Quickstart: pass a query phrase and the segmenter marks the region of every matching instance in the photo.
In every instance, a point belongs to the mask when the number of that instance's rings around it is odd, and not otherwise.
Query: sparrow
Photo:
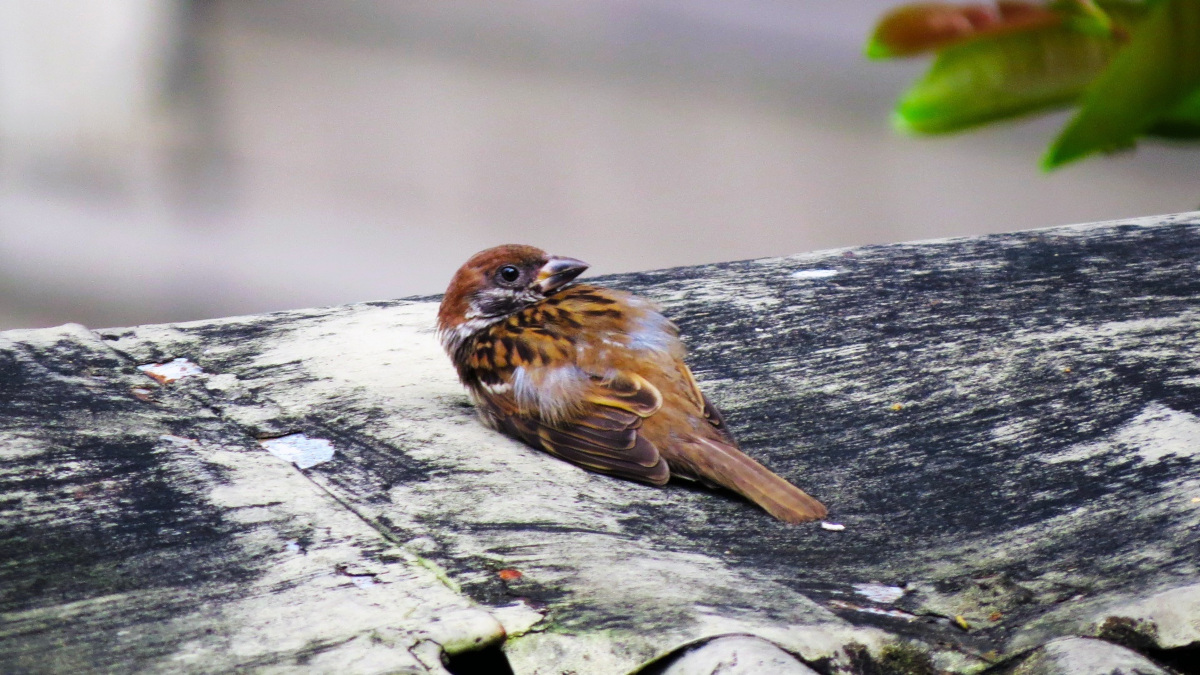
[[[572,282],[590,266],[578,259],[552,256],[530,245],[505,245],[479,252],[455,273],[441,303],[437,320],[438,336],[485,424],[561,459],[590,470],[662,487],[674,475],[733,490],[780,520],[795,523],[822,519],[828,511],[821,503],[742,452],[720,413],[702,392],[684,360],[686,352],[675,327],[652,302],[623,291]]]

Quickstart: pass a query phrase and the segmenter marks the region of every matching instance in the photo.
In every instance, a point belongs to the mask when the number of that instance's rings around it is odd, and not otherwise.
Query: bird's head
[[[530,246],[510,244],[488,249],[473,256],[454,275],[442,301],[438,315],[438,332],[443,345],[451,354],[471,336],[529,306],[537,303],[569,283],[588,268],[588,264],[576,259],[549,255],[540,249]]]

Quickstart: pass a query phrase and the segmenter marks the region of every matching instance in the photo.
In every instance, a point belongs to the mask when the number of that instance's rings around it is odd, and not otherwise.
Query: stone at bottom
[[[773,643],[756,637],[742,635],[720,637],[691,648],[681,654],[660,671],[660,675],[759,675],[766,673],[781,675],[817,675],[814,671]]]
[[[1162,668],[1144,656],[1124,647],[1093,638],[1071,637],[1051,641],[1036,650],[1016,667],[1007,672],[1011,675],[1171,675],[1171,671]]]

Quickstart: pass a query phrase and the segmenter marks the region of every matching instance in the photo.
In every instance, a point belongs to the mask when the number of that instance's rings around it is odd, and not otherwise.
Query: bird
[[[486,425],[584,469],[661,487],[673,476],[733,490],[787,524],[821,520],[828,514],[825,505],[742,452],[718,409],[703,393],[685,362],[686,351],[676,328],[651,301],[624,291],[573,281],[590,266],[581,260],[551,255],[533,246],[509,244],[477,252],[454,274],[440,304],[437,319],[437,335]]]

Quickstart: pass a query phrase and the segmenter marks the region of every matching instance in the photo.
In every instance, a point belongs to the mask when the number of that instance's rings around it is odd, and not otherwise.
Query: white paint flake
[[[845,525],[838,523],[834,523],[826,521],[821,521],[821,528],[825,530],[832,531],[841,531],[845,530]]]
[[[833,277],[840,273],[839,270],[831,269],[808,269],[794,272],[790,275],[793,279],[802,280],[823,279]]]
[[[873,583],[853,584],[855,592],[875,602],[883,604],[890,604],[901,598],[907,592],[903,588],[881,584]]]
[[[895,618],[910,622],[917,620],[918,617],[910,613],[899,610],[891,609],[885,609],[868,606],[863,606],[835,599],[827,602],[828,606],[838,609],[847,610]]]
[[[282,437],[259,441],[261,445],[272,454],[286,461],[293,462],[299,468],[304,469],[312,467],[332,459],[336,451],[328,440],[307,437],[303,432]]]
[[[159,382],[165,384],[187,377],[203,374],[203,369],[184,358],[177,358],[169,362],[149,364],[138,366],[138,369],[144,372],[149,376]]]

